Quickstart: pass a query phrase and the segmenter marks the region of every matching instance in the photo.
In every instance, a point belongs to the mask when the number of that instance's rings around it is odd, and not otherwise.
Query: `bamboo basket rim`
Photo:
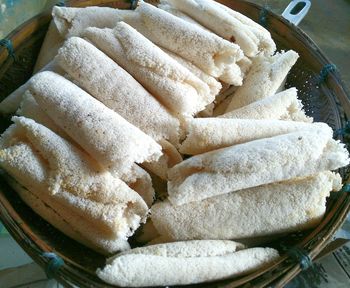
[[[334,214],[326,213],[320,224],[297,245],[309,251],[310,259],[314,260],[317,256],[327,245],[332,236],[340,227],[344,222],[350,210],[350,193],[343,193],[336,201],[333,205]],[[31,230],[29,226],[23,225],[23,221],[20,216],[13,208],[4,195],[0,190],[0,219],[11,235],[22,248],[43,268],[47,267],[49,260],[39,254],[53,250],[47,245],[39,245],[32,240],[38,238]],[[11,40],[15,51],[39,29],[48,24],[52,17],[48,12],[50,11],[45,11],[40,14],[30,19],[19,26],[10,33],[4,38]],[[322,66],[331,63],[322,51],[308,35],[298,27],[290,23],[281,16],[267,10],[267,18],[281,23],[288,29],[294,30],[299,40],[305,43],[313,57],[317,60],[321,70]],[[84,271],[84,267],[79,266],[71,261],[63,255],[58,255],[64,259],[65,264],[57,273],[55,277],[58,281],[67,287],[72,287],[69,282],[76,283],[89,280],[85,277],[91,278]],[[336,95],[342,106],[346,118],[350,118],[350,103],[347,89],[342,80],[338,70],[329,72],[327,82],[320,85],[326,85],[331,89],[336,89]],[[282,263],[290,262],[290,257],[284,254],[270,266],[261,269],[246,276],[235,278],[227,285],[223,285],[219,287],[237,287],[257,278],[264,274],[278,269]],[[273,279],[268,279],[258,287],[264,287],[274,282],[275,287],[282,287],[298,274],[301,270],[300,264],[291,262],[281,271],[276,274]],[[74,7],[97,6],[106,5],[117,2],[121,7],[126,9],[130,7],[130,1],[97,0],[97,1],[88,0],[74,1],[66,1],[68,5]],[[0,47],[0,68],[8,60],[10,55],[5,47]],[[314,241],[316,236],[331,222],[331,226],[323,237]],[[258,12],[262,10],[262,6],[252,3],[246,3]],[[307,245],[314,240],[312,248],[308,250]],[[243,0],[236,0],[232,2],[242,3],[247,2]],[[116,287],[107,284],[103,287]],[[348,178],[345,182],[349,182]]]

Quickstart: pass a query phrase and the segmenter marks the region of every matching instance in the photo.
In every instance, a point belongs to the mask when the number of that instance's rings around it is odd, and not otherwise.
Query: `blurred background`
[[[27,20],[53,5],[60,1],[46,0],[0,0],[0,39],[3,38],[15,28]]]

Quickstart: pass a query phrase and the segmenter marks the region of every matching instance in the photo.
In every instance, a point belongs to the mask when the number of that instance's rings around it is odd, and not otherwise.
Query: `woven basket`
[[[321,73],[322,70],[329,62],[314,42],[297,27],[290,24],[279,16],[263,10],[259,6],[241,1],[227,1],[220,2],[246,15],[256,21],[261,17],[261,12],[266,13],[266,25],[280,49],[292,49],[298,52],[300,57],[287,79],[286,87],[298,87],[299,95],[304,105],[308,115],[314,117],[315,121],[322,121],[328,123],[336,132],[346,127],[347,115],[350,115],[350,103],[338,72]],[[49,252],[53,251],[63,259],[65,263],[53,276],[65,286],[69,287],[73,284],[83,287],[112,287],[98,279],[95,274],[96,268],[104,266],[105,257],[68,238],[46,222],[25,205],[13,190],[0,177],[0,219],[13,237],[34,260],[43,267],[47,268],[49,260],[42,256],[43,252]],[[339,192],[334,194],[327,200],[327,211],[323,220],[315,229],[289,235],[267,245],[280,249],[282,256],[279,260],[267,267],[243,277],[212,283],[193,285],[199,287],[237,287],[243,285],[247,287],[263,287],[271,285],[282,287],[302,270],[299,262],[282,251],[281,247],[298,247],[304,250],[306,255],[312,260],[318,257],[325,248],[332,236],[345,220],[350,206],[350,194]],[[49,11],[39,15],[20,26],[7,37],[12,42],[15,55],[15,59],[9,55],[9,49],[0,46],[0,101],[11,92],[30,78],[32,70],[51,17]],[[95,5],[129,9],[131,5],[129,1],[79,0],[81,1],[68,1],[67,6],[81,7]],[[1,118],[0,123],[0,132],[3,132],[10,123],[9,119]],[[349,171],[342,168],[341,173],[344,180],[348,179]],[[346,142],[346,136],[339,134],[337,138]]]

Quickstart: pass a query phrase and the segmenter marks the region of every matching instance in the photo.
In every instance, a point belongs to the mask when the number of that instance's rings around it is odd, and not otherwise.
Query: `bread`
[[[232,239],[253,238],[270,235],[293,232],[311,228],[319,224],[326,210],[326,198],[331,190],[341,190],[341,176],[330,172],[322,172],[306,178],[300,178],[241,190],[178,206],[172,205],[168,200],[154,204],[151,210],[152,222],[161,236],[174,241],[196,239]]]
[[[0,166],[22,185],[44,201],[52,201],[60,205],[57,209],[69,217],[69,214],[83,219],[90,224],[91,228],[99,232],[102,237],[113,239],[119,238],[124,239],[131,235],[133,231],[137,229],[141,221],[145,221],[148,211],[147,205],[137,193],[129,188],[126,184],[99,165],[85,153],[42,125],[23,117],[13,117],[14,124],[8,128],[1,138],[0,145]]]
[[[137,14],[129,15],[123,20],[133,27],[155,44],[171,51],[190,61],[205,72],[214,77],[220,77],[224,72],[226,67],[231,64],[242,59],[243,54],[238,46],[223,39],[193,24],[187,22],[160,9],[155,8],[151,5],[141,2],[139,6],[136,10]]]
[[[345,146],[338,141],[332,139],[333,131],[326,124],[318,129],[296,132],[249,142],[220,149],[194,156],[178,164],[169,170],[168,176],[169,180],[168,185],[169,200],[175,205],[181,205],[189,202],[196,201],[242,189],[299,177],[305,177],[322,171],[338,169],[349,164],[349,156]]]
[[[149,136],[128,122],[118,114],[107,107],[87,93],[66,79],[52,72],[43,72],[34,76],[31,81],[29,89],[42,110],[49,115],[52,120],[97,161],[103,166],[113,171],[119,175],[126,173],[131,167],[134,162],[139,163],[146,161],[156,161],[161,155],[161,147]]]
[[[163,244],[133,249],[125,253],[119,254],[109,259],[105,267],[97,270],[97,275],[105,282],[123,287],[134,287],[179,285],[192,284],[223,279],[248,273],[261,267],[272,261],[277,259],[278,255],[277,251],[271,248],[255,248],[242,250],[235,252],[237,244],[230,241],[220,241],[191,241]]]
[[[195,155],[226,147],[259,139],[266,138],[298,131],[318,129],[328,129],[326,123],[314,123],[314,124],[302,122],[276,120],[264,119],[260,120],[250,119],[236,119],[214,118],[196,118],[187,120],[187,134],[186,138],[182,143],[179,150],[181,154]]]
[[[112,28],[120,21],[122,21],[125,16],[134,14],[134,11],[130,10],[124,10],[116,9],[108,7],[99,7],[93,6],[82,8],[62,7],[54,6],[52,10],[52,16],[58,30],[62,38],[68,38],[74,36],[80,36],[86,28],[91,27],[108,28]]]
[[[215,95],[211,95],[208,85],[172,58],[137,31],[127,24],[123,22],[119,22],[113,30],[92,28],[87,29],[84,35],[100,49],[108,55],[126,70],[160,101],[160,102],[174,113],[186,116],[191,116],[204,109],[205,106],[214,100]]]
[[[255,57],[260,51],[270,56],[275,52],[276,46],[269,32],[265,29],[245,16],[222,5],[214,1],[208,0],[166,0],[165,2],[169,3],[181,11],[192,17],[201,24],[223,38],[238,44],[246,56],[251,57]]]
[[[297,97],[297,91],[294,87],[286,90],[259,100],[238,109],[233,110],[217,117],[223,118],[240,119],[267,119],[286,120],[308,122],[312,122],[312,118],[305,115],[301,101]]]
[[[17,110],[19,107],[22,100],[22,97],[28,88],[28,85],[29,81],[28,81],[22,85],[6,97],[0,104],[0,114],[7,115],[14,114]],[[53,60],[47,64],[41,71],[52,71],[57,73],[60,74],[63,72],[55,60]]]
[[[94,46],[81,38],[71,37],[65,43],[58,53],[57,60],[59,64],[77,83],[81,87],[108,107],[122,116],[129,122],[134,125],[157,141],[163,139],[167,139],[173,143],[178,143],[180,126],[179,120],[175,117],[149,93],[130,75],[121,67]]]
[[[226,110],[226,113],[250,104],[254,102],[275,94],[291,68],[295,63],[299,57],[297,53],[292,50],[286,52],[275,54],[273,57],[260,55],[253,59],[252,67],[246,77],[242,86],[238,88]]]
[[[34,74],[39,71],[44,67],[51,61],[52,61],[57,54],[58,50],[62,45],[64,41],[64,38],[60,35],[56,26],[56,25],[52,19],[49,26],[49,27],[47,31],[43,42],[41,46],[40,51],[38,56],[33,70],[33,74]]]

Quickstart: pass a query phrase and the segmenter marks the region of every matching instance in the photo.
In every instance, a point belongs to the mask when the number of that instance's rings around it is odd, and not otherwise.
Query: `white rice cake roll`
[[[234,63],[230,65],[226,68],[224,72],[219,78],[222,82],[228,83],[232,85],[241,86],[243,80],[244,74],[240,67],[241,66]],[[158,5],[158,9],[159,8],[167,12],[188,22],[192,24],[194,24],[207,31],[212,32],[197,22],[187,15],[183,13],[179,10],[172,6],[171,6],[165,2]],[[246,66],[248,62],[244,62],[243,64],[242,62],[243,69],[246,69]]]
[[[254,102],[275,94],[278,89],[292,67],[296,62],[299,56],[295,51],[289,49],[289,51],[277,54],[271,57],[267,57],[260,55],[253,59],[252,67],[246,77],[242,86],[238,88],[233,97],[231,102],[226,109],[226,113],[250,104]]]
[[[196,239],[243,239],[294,232],[309,229],[318,225],[322,219],[326,210],[326,199],[331,191],[337,191],[341,189],[341,177],[337,174],[327,171],[305,178],[300,178],[246,189],[209,198],[202,201],[193,202],[179,206],[172,205],[168,200],[154,204],[151,210],[152,222],[161,236],[173,241]]]
[[[291,88],[270,96],[262,99],[240,108],[226,113],[217,117],[223,118],[248,119],[269,119],[286,120],[308,122],[312,122],[313,118],[305,115],[301,101],[297,97],[297,91],[295,88]]]
[[[211,95],[215,96],[218,95],[222,87],[221,83],[218,81],[213,77],[206,73],[196,66],[189,61],[174,53],[166,49],[161,49],[170,56],[200,79],[207,84],[210,90]]]
[[[153,139],[131,124],[114,111],[110,109],[74,84],[63,77],[51,72],[43,72],[34,76],[31,81],[29,89],[36,101],[44,112],[50,116],[50,118],[99,163],[106,168],[120,175],[124,174],[130,169],[134,162],[139,163],[158,160],[161,155],[161,146],[156,143]]]
[[[20,108],[16,113],[21,116],[32,119],[38,123],[43,125],[60,136],[72,142],[71,138],[57,125],[53,121],[39,106],[29,91],[26,91],[23,97]],[[134,164],[131,169],[127,174],[122,176],[121,178],[129,187],[135,191],[142,197],[149,207],[150,207],[153,202],[155,196],[155,192],[153,188],[152,181],[150,175],[138,165]]]
[[[167,54],[130,26],[123,22],[119,22],[113,30],[92,28],[87,29],[84,35],[95,45],[108,55],[126,70],[163,104],[174,113],[185,116],[191,116],[204,109],[206,105],[214,100],[214,96],[210,92],[208,85],[202,81],[187,69],[169,56]]]
[[[6,97],[0,104],[0,114],[6,115],[10,115],[15,113],[19,107],[22,100],[22,98],[23,94],[27,91],[29,83],[29,81],[28,81],[22,85]],[[59,74],[63,74],[63,71],[59,66],[55,60],[53,60],[47,64],[41,71],[52,71]]]
[[[191,157],[170,169],[168,175],[169,180],[168,185],[169,200],[175,205],[181,205],[193,201],[197,201],[238,190],[290,179],[309,176],[322,171],[338,169],[349,164],[349,155],[344,145],[332,138],[333,130],[326,125],[318,129],[296,132],[253,141],[216,150]]]
[[[203,29],[208,31],[211,32],[210,30],[200,24],[195,20],[186,14],[177,9],[173,6],[169,5],[170,4],[165,1],[160,1],[160,2],[157,6],[158,8],[163,10],[171,14],[188,22],[196,25]]]
[[[167,257],[184,257],[188,258],[205,256],[209,257],[214,256],[221,256],[235,252],[246,248],[243,244],[234,241],[222,240],[191,240],[189,241],[184,241],[154,245],[134,248],[133,250],[123,252],[118,255],[110,257],[107,262],[111,263],[113,260],[122,255],[132,254],[135,255],[139,254],[160,256]]]
[[[269,55],[274,53],[276,49],[276,46],[269,32],[258,24],[251,24],[253,21],[241,14],[215,2],[210,0],[167,0],[167,2],[181,11],[192,17],[201,24],[223,38],[238,44],[246,56],[251,57],[255,57],[260,51]]]
[[[188,119],[187,124],[187,137],[182,143],[179,150],[181,154],[195,155],[230,146],[240,144],[259,139],[267,138],[279,135],[306,130],[321,129],[326,130],[331,128],[325,123],[310,123],[290,121],[263,119],[259,120],[253,119],[236,119],[214,118],[197,118],[195,119]]]
[[[60,136],[64,138],[69,141],[71,141],[71,138],[43,111],[37,103],[34,98],[31,94],[29,90],[28,90],[23,94],[22,101],[19,108],[16,113],[19,116],[21,116],[32,119],[36,122],[43,125]]]
[[[129,172],[125,175],[121,176],[121,180],[123,180],[129,187],[135,191],[141,196],[148,206],[149,208],[152,205],[155,198],[155,191],[153,187],[152,180],[149,174],[143,169],[139,166],[135,164],[132,167],[130,172]]]
[[[167,139],[174,143],[178,143],[180,126],[179,120],[175,117],[138,83],[134,78],[115,62],[91,44],[80,38],[76,37],[72,37],[68,39],[60,50],[56,59],[61,67],[75,80],[78,85],[108,107],[122,116],[129,122],[137,127],[157,141],[163,139]]]
[[[57,54],[58,49],[63,45],[64,39],[59,33],[57,28],[56,25],[52,19],[49,26],[49,27],[47,31],[37,59],[33,70],[33,74],[37,73],[39,71],[49,63]]]
[[[54,197],[45,197],[45,201],[43,196],[28,190],[7,176],[7,181],[25,203],[36,213],[56,228],[69,237],[86,246],[96,251],[105,255],[109,255],[109,254],[130,249],[130,246],[126,239],[119,239],[121,238],[111,239],[110,237],[104,238],[99,232],[92,228],[90,223],[83,218],[79,216],[74,215],[71,213],[67,216],[65,209],[52,199]]]
[[[58,30],[62,38],[68,38],[74,36],[81,36],[84,30],[89,27],[108,28],[113,28],[119,21],[123,21],[124,17],[136,13],[132,10],[124,10],[116,9],[108,7],[100,7],[94,6],[83,8],[62,7],[54,6],[52,10],[52,16]]]
[[[133,249],[128,252],[122,253],[108,259],[105,267],[97,270],[97,276],[107,283],[124,287],[134,287],[178,285],[192,284],[224,279],[248,273],[268,264],[277,259],[279,255],[275,249],[269,248],[254,248],[242,250],[235,252],[237,243],[226,241],[214,240],[212,241],[192,241],[162,244]]]
[[[124,239],[139,227],[141,221],[145,221],[148,211],[147,205],[137,193],[131,189],[122,181],[104,169],[84,152],[71,144],[44,126],[24,117],[13,117],[14,125],[10,126],[2,136],[0,142],[0,164],[13,178],[30,191],[38,191],[39,195],[45,195],[54,199],[69,211],[86,219],[98,231],[105,237],[116,237]]]
[[[191,23],[181,19],[151,5],[141,2],[139,6],[136,10],[136,14],[129,15],[123,20],[133,27],[151,41],[157,45],[173,52],[190,61],[205,72],[214,77],[220,77],[224,72],[227,66],[243,58],[243,54],[238,45],[232,43]]]
[[[162,151],[163,155],[156,161],[150,162],[144,162],[142,165],[143,167],[159,177],[163,180],[167,180],[168,178],[168,170],[177,164],[183,161],[182,157],[176,148],[170,143],[164,140],[163,140],[158,143],[162,146]]]

